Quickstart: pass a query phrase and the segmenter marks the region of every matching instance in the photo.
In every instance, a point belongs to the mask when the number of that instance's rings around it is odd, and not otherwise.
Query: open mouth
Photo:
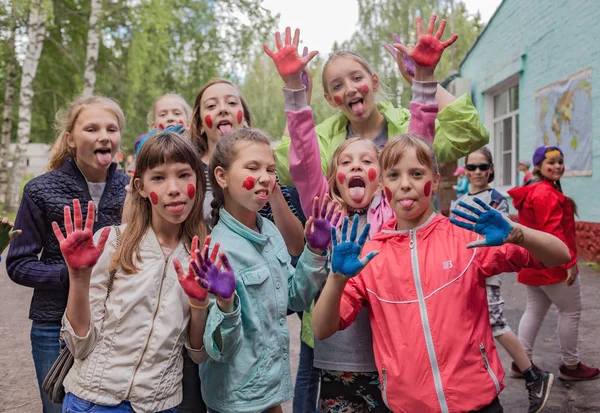
[[[356,176],[351,178],[348,182],[349,194],[351,198],[354,202],[360,202],[364,199],[366,185],[364,179],[361,177]]]
[[[99,164],[103,166],[105,166],[109,165],[112,161],[112,152],[110,148],[99,148],[94,151],[94,155],[95,154]]]
[[[402,208],[408,210],[412,208],[415,203],[415,200],[410,198],[403,198],[399,200],[399,204],[400,204]]]
[[[256,195],[260,198],[263,199],[267,199],[269,194],[269,191],[266,189],[263,189],[256,191],[255,194]]]
[[[353,115],[358,117],[363,115],[364,113],[364,99],[362,98],[356,98],[354,99],[348,103],[348,106],[353,114]]]
[[[166,207],[168,211],[174,214],[177,214],[182,212],[185,206],[185,203],[183,202],[174,202],[167,204]]]
[[[224,121],[220,121],[217,125],[217,128],[221,133],[223,136],[229,134],[232,130],[232,123],[226,120],[222,120]]]

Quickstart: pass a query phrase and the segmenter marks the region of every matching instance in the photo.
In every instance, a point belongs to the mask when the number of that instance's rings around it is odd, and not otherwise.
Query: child
[[[14,230],[14,225],[11,221],[9,224],[8,218],[4,217],[0,219],[0,254],[3,253],[7,246],[11,243],[14,238],[23,232],[20,230]],[[0,256],[0,262],[1,260],[1,255]]]
[[[332,54],[323,68],[322,80],[325,98],[332,107],[339,108],[340,112],[321,123],[316,128],[321,156],[322,171],[326,173],[334,152],[340,144],[350,137],[357,136],[371,139],[380,147],[391,138],[407,131],[410,118],[409,110],[394,107],[390,102],[376,102],[376,95],[380,88],[379,79],[366,60],[354,52],[339,51]],[[489,136],[467,94],[456,99],[442,88],[438,87],[436,96],[441,112],[439,113],[434,148],[441,162],[451,162],[488,143]],[[290,138],[284,137],[276,150],[277,168],[281,182],[285,185],[290,185],[292,181],[291,176],[286,172],[290,170]],[[436,53],[440,53],[456,40],[456,36],[443,43],[438,38]],[[409,49],[396,43],[397,48],[404,48],[402,53],[410,53]],[[421,31],[417,33],[417,40],[423,35],[420,23],[418,27]],[[422,37],[429,39],[435,38],[431,33]],[[357,91],[356,86],[363,84],[363,91]],[[431,18],[435,23],[435,15]]]
[[[456,194],[457,199],[468,193],[469,185],[469,181],[465,175],[465,171],[464,167],[457,167],[453,175],[458,178],[457,183],[454,187]]]
[[[236,294],[226,309],[211,309],[204,337],[205,348],[211,360],[201,366],[202,395],[210,411],[229,413],[262,412],[278,406],[293,395],[289,356],[289,339],[286,319],[288,307],[294,311],[308,310],[315,295],[326,278],[327,248],[331,240],[330,229],[340,217],[339,213],[334,216],[335,202],[329,208],[327,199],[320,208],[315,200],[313,216],[308,220],[305,231],[307,243],[294,271],[282,236],[274,225],[257,213],[272,196],[275,186],[275,161],[269,138],[259,130],[242,128],[220,138],[216,145],[209,168],[214,197],[212,243],[219,242],[222,249],[226,251],[236,275]]]
[[[188,140],[174,133],[164,132],[149,139],[143,146],[134,175],[134,190],[132,194],[133,220],[117,229],[105,228],[92,239],[93,202],[89,203],[85,227],[81,226],[82,218],[78,200],[73,200],[75,225],[71,223],[69,207],[65,208],[66,239],[55,222],[53,227],[69,270],[70,286],[66,312],[62,322],[62,335],[76,362],[64,380],[65,396],[63,411],[166,412],[173,412],[182,399],[182,380],[183,362],[181,351],[184,344],[197,364],[205,360],[205,353],[202,349],[202,340],[209,304],[207,292],[194,281],[195,276],[206,276],[206,271],[195,272],[187,261],[197,253],[198,238],[204,239],[207,231],[202,212],[203,184],[201,165],[195,150]]]
[[[221,79],[212,79],[201,88],[195,100],[191,125],[191,139],[201,154],[203,166],[206,172],[217,143],[222,137],[240,128],[252,126],[250,111],[238,88],[231,82]],[[289,192],[286,187],[280,188],[279,183],[274,189],[271,199],[259,213],[276,224],[278,229],[283,236],[289,252],[293,256],[298,257],[304,248],[304,239],[302,225],[296,215]],[[208,171],[206,176],[207,186],[207,195],[205,203],[205,212],[212,210],[211,204],[213,197]]]
[[[579,324],[582,307],[581,298],[581,283],[578,276],[575,222],[576,206],[573,200],[563,194],[560,178],[564,175],[564,154],[558,146],[541,146],[536,149],[533,156],[534,178],[523,186],[512,189],[509,193],[518,212],[519,223],[534,229],[551,233],[566,243],[570,251],[570,261],[559,267],[540,270],[526,269],[519,272],[518,281],[526,285],[527,297],[527,306],[519,325],[519,337],[525,348],[527,355],[532,359],[533,347],[538,331],[551,304],[555,304],[559,312],[558,332],[563,362],[559,368],[559,378],[566,380],[590,380],[600,377],[600,370],[586,365],[580,362],[577,345]],[[519,369],[513,366],[513,371],[519,375]]]
[[[508,324],[504,314],[504,300],[500,292],[501,280],[497,275],[485,279],[486,289],[491,326],[494,337],[504,348],[514,361],[512,365],[517,367],[519,374],[526,379],[526,387],[530,394],[539,392],[539,382],[544,381],[548,383],[541,387],[543,393],[540,404],[537,397],[530,397],[530,410],[541,409],[544,405],[549,395],[554,379],[553,374],[539,371],[535,368],[527,355],[523,346]],[[509,218],[509,208],[508,201],[497,191],[488,185],[494,180],[494,168],[492,154],[486,146],[466,156],[465,161],[465,167],[470,185],[470,192],[457,200],[467,204],[473,204],[473,199],[477,198],[499,212],[505,217]],[[469,211],[461,208],[456,208],[465,212]]]
[[[126,192],[127,178],[116,171],[117,165],[112,159],[118,152],[125,119],[121,108],[111,99],[93,96],[76,100],[57,114],[58,136],[52,148],[49,163],[49,172],[28,182],[23,191],[23,196],[16,218],[15,227],[23,231],[23,235],[14,239],[7,257],[7,272],[14,282],[34,289],[29,315],[32,320],[31,337],[32,351],[44,412],[60,412],[62,406],[52,403],[41,391],[41,384],[59,354],[60,322],[66,307],[69,284],[68,270],[59,249],[58,241],[52,236],[51,221],[62,221],[64,206],[70,205],[73,199],[80,199],[83,203],[93,200],[95,205],[94,231],[107,226],[120,224],[122,207]]]
[[[190,121],[192,114],[192,110],[188,103],[180,95],[173,93],[167,93],[158,98],[153,105],[147,116],[147,119],[150,129],[158,129],[160,132],[166,128],[180,124],[184,125],[186,130],[190,128]]]
[[[523,184],[524,185],[533,178],[533,174],[529,171],[530,166],[531,168],[531,163],[527,160],[523,160],[525,159],[519,161],[518,166],[519,172],[523,172],[524,173]]]
[[[313,328],[318,339],[324,339],[338,330],[349,326],[363,307],[367,308],[372,329],[375,357],[382,385],[382,395],[388,407],[396,412],[437,411],[465,411],[502,412],[497,396],[501,392],[503,372],[493,341],[483,278],[526,267],[546,265],[551,266],[562,264],[568,260],[568,248],[554,236],[529,229],[505,219],[499,213],[480,201],[481,210],[463,203],[474,215],[454,212],[475,224],[455,221],[453,226],[448,219],[431,211],[431,194],[438,189],[440,177],[434,153],[430,144],[418,137],[405,135],[387,143],[380,158],[384,188],[395,216],[366,246],[367,257],[359,261],[360,249],[366,238],[364,231],[358,245],[354,243],[356,236],[356,217],[349,243],[345,241],[346,228],[342,228],[342,243],[333,247],[332,272],[316,305],[313,317]],[[459,226],[482,233],[484,240]],[[377,252],[380,254],[365,268],[366,264]]]

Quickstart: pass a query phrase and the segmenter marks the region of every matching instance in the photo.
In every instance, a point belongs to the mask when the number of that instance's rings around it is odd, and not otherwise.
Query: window
[[[511,85],[500,89],[490,93],[488,101],[491,103],[491,109],[488,113],[488,119],[491,118],[492,128],[490,128],[492,134],[490,147],[493,153],[495,168],[495,186],[503,189],[507,189],[516,185],[516,180],[518,175],[517,168],[517,160],[519,129],[519,91],[518,84],[513,81]]]

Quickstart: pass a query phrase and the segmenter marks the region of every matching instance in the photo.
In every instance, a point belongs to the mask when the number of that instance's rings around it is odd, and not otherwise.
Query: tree
[[[6,79],[5,84],[4,105],[2,115],[2,131],[0,147],[0,203],[4,204],[5,202],[8,179],[8,166],[10,138],[12,127],[12,118],[13,112],[16,71],[15,52],[14,54],[16,27],[15,15],[14,10],[11,14],[12,20],[12,29],[9,35],[7,50],[7,58],[5,70]]]
[[[91,0],[91,8],[89,21],[89,25],[85,66],[83,96],[86,97],[93,95],[96,81],[96,73],[98,61],[100,37],[100,32],[99,17],[102,6],[102,0]]]
[[[30,136],[31,124],[31,113],[34,95],[33,84],[36,76],[38,64],[44,43],[46,31],[46,21],[48,14],[45,4],[42,4],[41,0],[32,1],[28,24],[28,44],[26,56],[22,71],[19,104],[18,139],[15,154],[15,159],[14,164],[9,182],[6,202],[5,207],[5,211],[16,211],[20,198],[20,184],[24,174],[25,164],[25,155]]]

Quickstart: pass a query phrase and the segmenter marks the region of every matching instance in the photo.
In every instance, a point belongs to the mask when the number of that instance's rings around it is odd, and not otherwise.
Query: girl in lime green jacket
[[[372,138],[381,146],[391,138],[407,132],[411,112],[404,108],[395,108],[390,102],[376,102],[375,95],[380,87],[379,79],[366,60],[356,53],[345,51],[337,51],[329,58],[323,69],[322,80],[325,98],[332,107],[339,108],[340,112],[327,119],[316,127],[321,154],[322,168],[325,175],[335,150],[347,138],[357,136]],[[480,120],[478,113],[467,94],[457,98],[438,85],[436,100],[439,106],[439,112],[436,123],[436,137],[433,146],[440,162],[452,162],[485,145],[489,140],[489,133]],[[280,144],[275,150],[278,175],[282,185],[293,185],[289,172],[290,137],[284,136]],[[404,65],[401,53],[397,53],[396,58],[400,71],[408,82],[412,84],[412,79]],[[359,90],[358,86],[365,83],[365,75],[372,79],[372,90]]]

